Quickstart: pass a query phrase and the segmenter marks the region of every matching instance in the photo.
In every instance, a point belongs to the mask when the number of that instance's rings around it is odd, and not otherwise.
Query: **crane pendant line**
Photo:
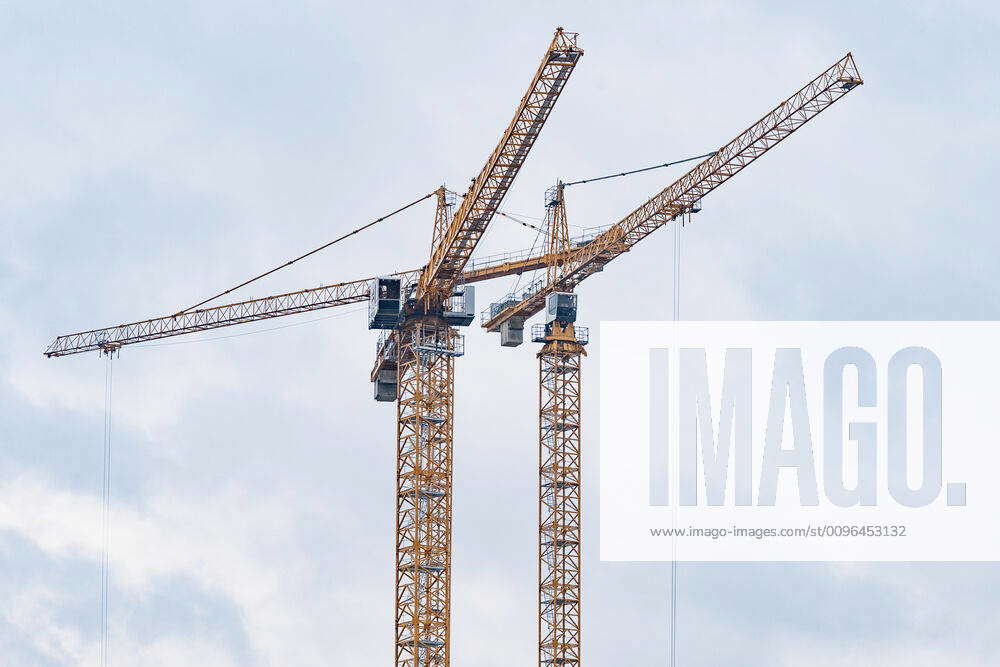
[[[243,287],[259,280],[300,261],[352,236],[357,234],[429,198],[440,194],[441,188],[425,195],[399,208],[337,238],[271,269],[191,306],[177,312],[173,317],[177,317]]]
[[[554,292],[570,292],[586,278],[603,270],[608,263],[626,253],[635,245],[682,214],[699,210],[702,198],[744,169],[813,118],[863,83],[852,54],[848,53],[709,157],[700,162],[673,183],[657,193],[587,244],[574,250],[561,266],[558,279],[494,311],[490,309],[484,313],[482,325],[488,331],[497,331],[504,322],[512,318],[526,319],[541,310],[548,295]]]
[[[586,179],[562,183],[564,187],[595,182],[632,175],[658,169],[681,164],[713,156],[718,151],[712,151],[701,155],[663,163],[642,168]]]

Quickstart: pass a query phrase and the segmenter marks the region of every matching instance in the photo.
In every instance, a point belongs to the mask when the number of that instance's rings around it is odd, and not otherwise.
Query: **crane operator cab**
[[[452,326],[469,326],[475,318],[475,287],[470,285],[462,285],[455,288],[451,297],[446,302],[442,317]]]
[[[399,277],[380,277],[372,281],[369,299],[369,329],[393,329],[398,324],[400,317],[402,282]]]
[[[565,292],[555,292],[547,296],[546,303],[546,324],[550,324],[554,321],[558,321],[562,323],[571,323],[576,321],[577,313],[577,294]]]
[[[532,327],[532,342],[543,343],[550,341],[550,336],[557,335],[561,339],[571,332],[577,342],[583,345],[587,345],[587,337],[586,328],[577,328],[573,326],[577,318],[577,294],[569,292],[558,292],[547,295],[545,305],[545,324],[537,324]]]

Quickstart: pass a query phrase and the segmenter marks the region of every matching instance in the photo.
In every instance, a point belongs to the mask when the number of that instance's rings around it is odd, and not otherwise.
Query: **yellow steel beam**
[[[515,178],[583,52],[576,44],[577,34],[565,32],[558,28],[525,94],[522,98],[509,125],[479,174],[473,181],[447,230],[434,249],[420,281],[417,293],[418,299],[439,302],[450,295],[472,253]]]
[[[848,53],[712,155],[699,163],[676,181],[659,192],[586,245],[574,251],[572,257],[563,263],[555,279],[529,297],[504,309],[483,323],[483,327],[491,331],[511,317],[527,318],[541,310],[548,294],[558,291],[571,291],[587,277],[602,270],[607,263],[620,256],[651,233],[692,208],[699,200],[760,157],[804,124],[863,83],[852,55]]]

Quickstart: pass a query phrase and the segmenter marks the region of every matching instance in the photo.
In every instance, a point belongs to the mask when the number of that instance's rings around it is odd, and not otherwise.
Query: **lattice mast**
[[[585,352],[581,343],[577,342],[573,323],[552,322],[539,355],[539,533],[538,660],[540,666],[563,665],[579,665],[581,658],[581,362]]]
[[[435,191],[436,199],[436,206],[432,237],[431,251],[438,247],[447,232],[450,220],[452,219],[454,212],[455,196],[442,185]]]
[[[545,224],[546,236],[544,246],[544,254],[549,258],[546,264],[546,284],[554,283],[558,276],[558,268],[561,264],[560,259],[570,247],[570,241],[568,223],[566,212],[564,187],[562,181],[558,181],[557,184],[547,190],[545,196]]]
[[[581,660],[581,558],[582,542],[581,519],[581,363],[585,352],[575,330],[576,294],[554,294],[550,296],[544,327],[538,327],[533,339],[544,344],[539,354],[539,467],[538,600],[538,660],[540,667],[555,665],[579,665]],[[556,280],[560,262],[570,247],[564,189],[561,181],[546,192],[545,252],[550,259],[547,263],[547,282]]]
[[[463,353],[462,338],[447,322],[427,318],[395,332],[398,348],[396,584],[395,616],[396,664],[415,667],[419,665],[448,665],[450,660],[451,552],[454,358]]]

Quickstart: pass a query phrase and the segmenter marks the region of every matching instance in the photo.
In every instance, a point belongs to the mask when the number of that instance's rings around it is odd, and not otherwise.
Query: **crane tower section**
[[[550,323],[534,327],[533,340],[545,343],[539,354],[539,520],[538,659],[540,667],[556,665],[580,665],[581,655],[581,364],[588,333],[584,327],[577,328],[573,322],[555,320]]]
[[[408,324],[395,332],[398,370],[397,437],[396,619],[396,665],[404,667],[449,665],[450,640],[451,548],[454,358],[464,353],[464,338],[444,321],[428,318]]]
[[[407,283],[397,276],[387,283],[386,297],[399,293],[399,301],[382,297],[382,280],[372,288],[373,312],[384,317],[370,319],[370,327],[392,331],[380,341],[372,374],[376,400],[397,400],[397,500],[395,634],[397,667],[449,666],[450,658],[452,480],[454,359],[463,353],[463,338],[453,326],[468,326],[474,319],[474,288],[461,283],[468,260],[518,173],[583,52],[576,45],[577,35],[558,28],[499,143],[451,216],[453,201],[443,186],[437,190],[437,205],[430,257],[417,282]],[[394,365],[396,373],[395,387],[390,380]]]

